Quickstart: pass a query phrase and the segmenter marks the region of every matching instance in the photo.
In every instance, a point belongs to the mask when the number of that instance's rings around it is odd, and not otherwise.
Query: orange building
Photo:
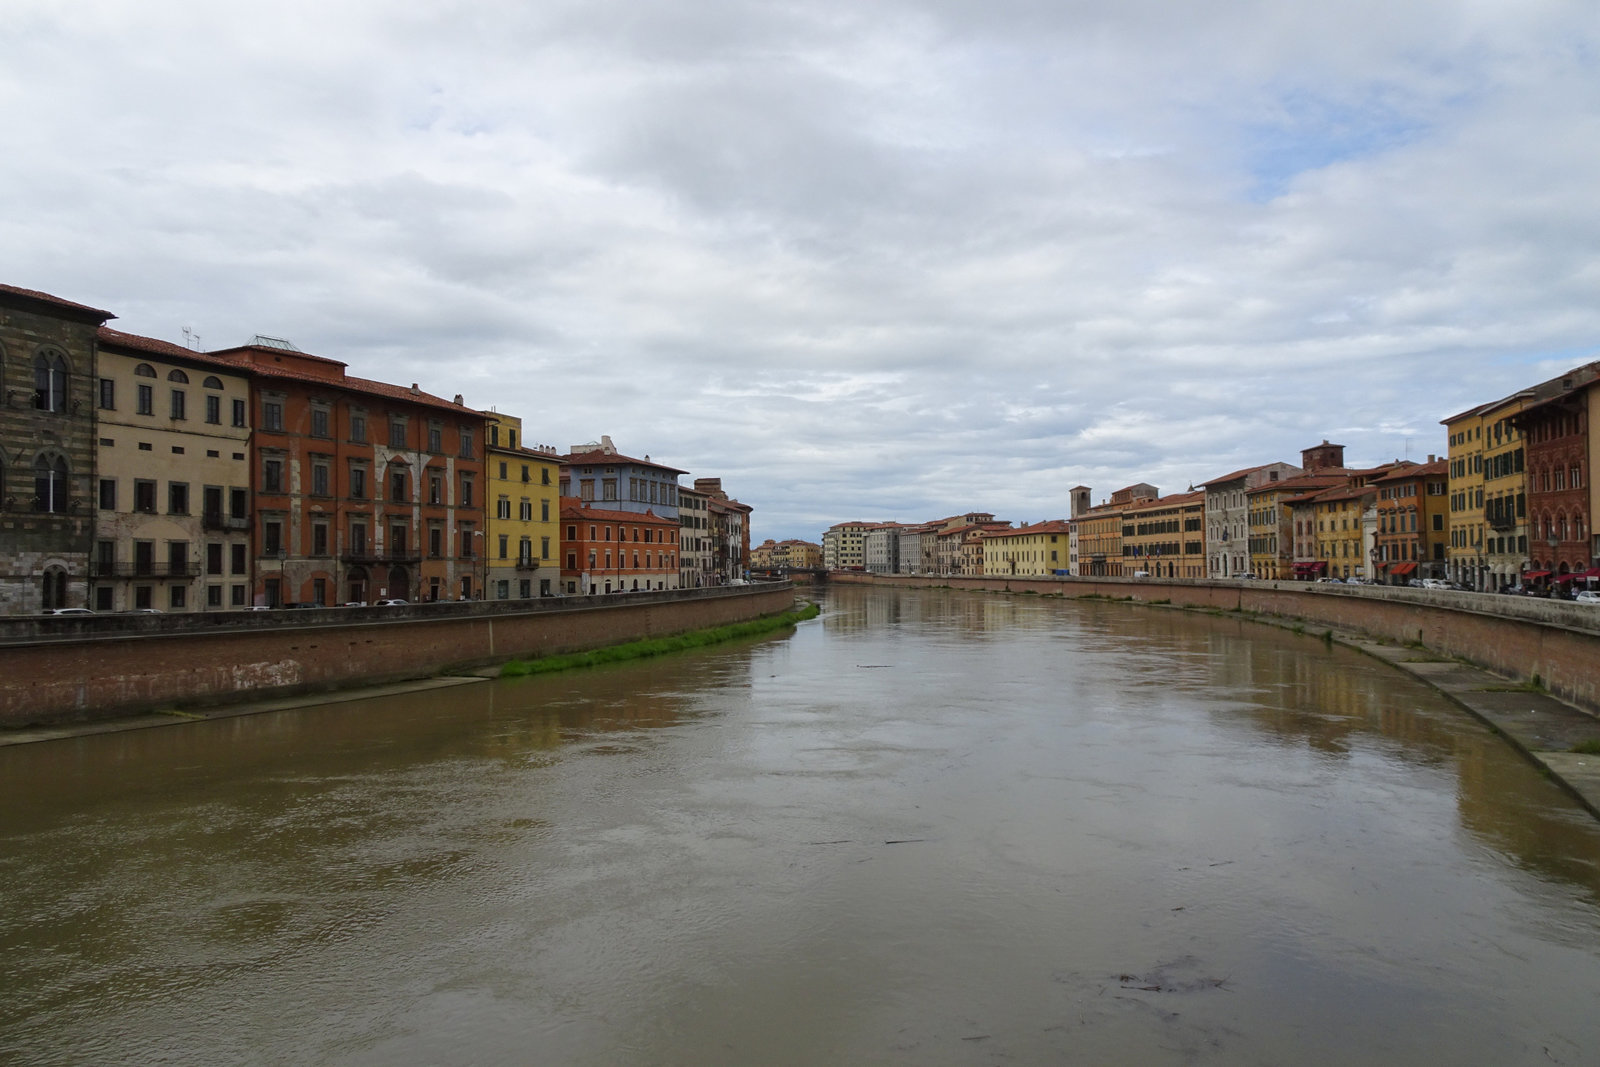
[[[1446,576],[1449,539],[1449,476],[1447,460],[1436,460],[1429,456],[1429,463],[1398,467],[1371,482],[1376,491],[1375,576],[1391,584],[1402,584],[1414,578]]]
[[[581,595],[676,588],[678,572],[678,518],[657,516],[653,511],[627,512],[585,506],[578,498],[566,497],[561,500],[563,566],[561,576],[565,593]]]
[[[251,373],[250,400],[254,415],[250,449],[255,553],[254,602],[263,605],[363,603],[382,598],[427,600],[481,597],[484,524],[484,415],[468,407],[419,390],[347,376],[343,362],[306,353],[281,340],[258,337],[247,345],[210,354]]]

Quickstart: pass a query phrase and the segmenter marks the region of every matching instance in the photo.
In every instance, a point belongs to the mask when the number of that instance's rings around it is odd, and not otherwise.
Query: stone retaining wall
[[[1030,579],[885,576],[835,571],[829,581],[908,586],[936,586],[1057,595],[1067,597],[1096,596],[1285,617],[1316,626],[1362,632],[1404,643],[1417,643],[1439,653],[1466,660],[1515,680],[1538,681],[1561,699],[1600,715],[1600,606],[1505,595],[1427,590],[1409,587],[1361,586],[1282,581],[1102,578],[1052,578]]]
[[[0,727],[120,716],[154,709],[211,704],[412,679],[517,658],[583,650],[740,622],[790,609],[794,588],[787,582],[737,587],[503,603],[415,605],[407,607],[216,613],[208,616],[89,616],[5,621],[0,627]]]

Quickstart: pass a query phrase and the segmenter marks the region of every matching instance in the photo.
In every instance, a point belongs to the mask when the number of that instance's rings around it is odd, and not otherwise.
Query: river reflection
[[[0,750],[0,1060],[33,1063],[1195,1063],[1588,1063],[1600,1048],[1600,829],[1562,793],[1486,730],[1412,680],[1342,647],[1237,620],[1116,604],[928,590],[831,589],[823,617],[786,636],[616,667]]]

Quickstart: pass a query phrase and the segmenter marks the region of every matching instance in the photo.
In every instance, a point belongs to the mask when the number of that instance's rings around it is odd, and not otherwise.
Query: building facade
[[[558,489],[562,463],[556,451],[548,446],[529,446],[523,433],[522,419],[492,411],[483,412],[486,421],[487,541],[484,596],[492,600],[523,599],[554,596],[560,584],[559,506]]]
[[[1146,574],[1152,577],[1203,578],[1206,574],[1204,491],[1197,491],[1140,501],[1125,507],[1122,516],[1122,542],[1121,565],[1124,574]]]
[[[0,284],[0,546],[0,613],[24,613],[89,605],[95,510],[96,388],[97,330],[112,314],[42,293]]]
[[[425,392],[349,376],[340,361],[305,353],[284,340],[258,337],[246,345],[211,354],[250,373],[256,605],[364,603],[379,599],[436,600],[482,597],[485,525],[484,418],[480,412]]]
[[[1068,565],[1068,541],[1071,524],[1066,520],[1046,520],[1032,525],[987,532],[982,539],[983,573],[990,576],[1045,577],[1066,573]]]
[[[679,577],[677,543],[680,530],[678,517],[659,516],[650,511],[620,511],[584,503],[574,498],[564,498],[561,503],[563,564],[561,578],[565,594],[592,595],[675,588]]]
[[[1575,574],[1583,574],[1595,567],[1600,554],[1600,539],[1594,535],[1596,496],[1592,480],[1593,465],[1600,453],[1591,431],[1600,393],[1600,363],[1592,363],[1563,374],[1550,395],[1533,400],[1513,418],[1525,441],[1529,546],[1532,570],[1525,576],[1530,580],[1558,585]]]
[[[1250,571],[1248,492],[1261,486],[1303,474],[1303,469],[1280,461],[1236,471],[1204,483],[1205,535],[1208,577],[1226,578]]]
[[[91,601],[95,611],[153,610],[180,612],[240,609],[248,605],[254,580],[251,544],[250,384],[248,373],[236,366],[177,345],[101,327],[96,402],[98,416],[95,549],[91,566]]]

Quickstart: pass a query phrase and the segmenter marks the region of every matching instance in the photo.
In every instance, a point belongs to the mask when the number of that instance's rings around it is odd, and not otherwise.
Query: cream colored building
[[[249,379],[236,365],[166,342],[104,328],[100,330],[96,400],[98,429],[95,550],[91,560],[90,606],[99,612],[144,609],[177,612],[241,609],[247,606],[252,582]]]

